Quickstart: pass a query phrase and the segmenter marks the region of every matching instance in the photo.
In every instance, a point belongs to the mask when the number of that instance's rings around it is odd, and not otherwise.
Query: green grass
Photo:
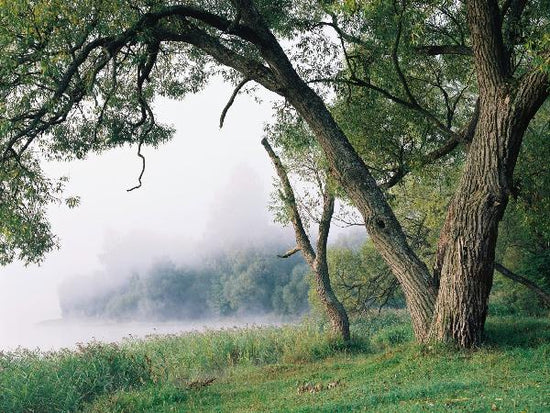
[[[390,313],[371,321],[361,320],[353,324],[354,344],[347,349],[326,335],[322,328],[312,322],[296,327],[227,330],[128,342],[118,347],[95,344],[76,351],[47,354],[28,353],[6,354],[0,357],[0,412],[53,412],[72,411],[95,412],[336,412],[359,411],[386,412],[550,412],[550,321],[546,319],[524,318],[491,318],[487,326],[487,344],[474,351],[454,351],[450,348],[418,346],[413,343],[410,328],[403,314]],[[320,391],[306,391],[317,385],[323,385]]]

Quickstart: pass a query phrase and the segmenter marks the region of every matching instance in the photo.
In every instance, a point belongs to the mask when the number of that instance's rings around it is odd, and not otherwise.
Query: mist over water
[[[267,326],[280,325],[281,321],[271,317],[259,318],[248,318],[241,317],[233,319],[190,321],[173,321],[167,322],[139,321],[127,322],[100,320],[70,319],[53,320],[19,326],[19,328],[12,330],[12,334],[2,337],[0,351],[13,351],[19,348],[36,349],[43,351],[58,350],[62,348],[74,349],[79,343],[95,341],[110,343],[145,338],[152,335],[161,335],[184,334],[190,332],[197,332],[215,329],[245,328],[255,326]]]
[[[270,193],[273,189],[272,166],[260,143],[264,123],[270,121],[272,102],[266,98],[262,104],[244,94],[238,98],[228,114],[223,131],[218,129],[219,114],[233,89],[215,80],[206,90],[181,102],[158,100],[156,111],[160,120],[175,127],[176,135],[172,141],[157,148],[144,148],[147,165],[141,189],[128,193],[126,189],[134,186],[142,166],[134,148],[124,148],[99,155],[90,155],[87,160],[44,165],[52,177],[70,176],[66,195],[79,195],[82,201],[80,206],[72,210],[55,205],[50,208],[52,228],[59,236],[61,248],[49,254],[41,266],[16,263],[0,269],[0,350],[12,349],[18,346],[48,349],[70,346],[93,339],[108,341],[120,340],[130,335],[141,337],[148,334],[176,332],[262,322],[273,323],[273,319],[249,319],[246,313],[233,314],[230,319],[205,321],[134,320],[130,321],[80,320],[63,320],[59,299],[60,286],[69,279],[90,277],[109,278],[100,285],[118,285],[136,273],[144,273],[156,263],[169,261],[181,267],[199,266],[221,252],[232,252],[264,245],[276,246],[269,254],[278,254],[294,246],[292,230],[273,223],[268,208]],[[244,275],[254,278],[254,271],[250,270]],[[331,235],[336,238],[338,230],[334,228]]]

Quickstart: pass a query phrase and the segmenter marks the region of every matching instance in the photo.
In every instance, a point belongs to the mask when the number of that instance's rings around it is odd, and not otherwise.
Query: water
[[[129,338],[143,338],[150,335],[181,334],[193,331],[203,331],[209,329],[215,329],[267,325],[280,325],[280,321],[272,319],[235,319],[213,320],[190,322],[177,321],[171,322],[121,322],[97,320],[68,320],[60,319],[26,324],[22,323],[2,328],[0,336],[0,350],[9,351],[18,348],[37,349],[48,351],[63,348],[74,348],[79,343],[86,343],[91,341],[110,342],[119,342]]]

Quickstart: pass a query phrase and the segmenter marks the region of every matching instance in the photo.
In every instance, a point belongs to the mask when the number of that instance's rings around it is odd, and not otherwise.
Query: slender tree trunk
[[[323,304],[331,322],[334,331],[340,334],[346,342],[350,340],[349,321],[347,313],[343,305],[338,299],[335,294],[330,281],[327,256],[327,245],[329,232],[334,211],[334,197],[329,191],[327,183],[325,183],[323,198],[323,209],[321,219],[318,227],[319,231],[316,248],[317,252],[313,265],[313,269],[315,274],[317,292]]]
[[[282,256],[286,258],[296,252],[301,251],[304,258],[314,274],[317,294],[330,321],[333,331],[347,343],[350,339],[349,320],[346,310],[334,293],[330,280],[327,259],[327,244],[334,208],[334,197],[329,191],[325,182],[325,188],[320,188],[323,192],[323,209],[318,229],[318,237],[315,251],[305,230],[295,198],[294,192],[287,173],[279,157],[273,150],[266,138],[261,141],[273,164],[281,182],[285,203],[290,210],[290,219],[294,228],[297,247]]]
[[[326,262],[315,264],[314,273],[316,288],[316,292],[329,318],[333,331],[340,336],[346,342],[350,340],[349,320],[346,310],[335,294],[331,286],[327,263]]]

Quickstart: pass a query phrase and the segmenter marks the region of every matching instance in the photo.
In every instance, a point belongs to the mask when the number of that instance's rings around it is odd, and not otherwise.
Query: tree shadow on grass
[[[492,318],[487,321],[485,332],[486,337],[485,341],[485,345],[492,347],[509,348],[535,348],[550,343],[550,319],[546,318],[523,317],[521,318],[511,316],[507,317]]]

